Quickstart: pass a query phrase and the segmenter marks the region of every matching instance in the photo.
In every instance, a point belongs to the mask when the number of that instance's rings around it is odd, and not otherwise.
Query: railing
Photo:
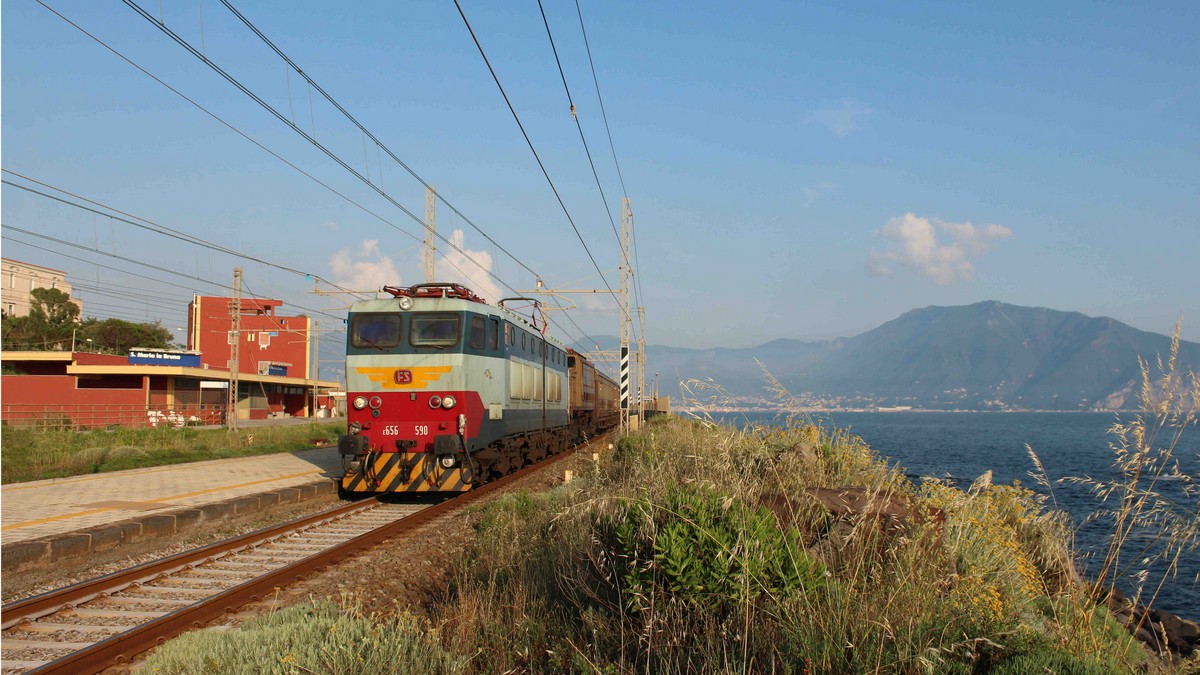
[[[222,404],[181,405],[173,408],[130,404],[30,404],[5,402],[0,407],[0,421],[8,425],[33,427],[41,429],[72,430],[114,427],[176,427],[224,424],[226,407]]]

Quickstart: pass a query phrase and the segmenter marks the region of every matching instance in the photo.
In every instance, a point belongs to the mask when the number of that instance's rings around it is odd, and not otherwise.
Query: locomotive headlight
[[[451,395],[447,395],[442,398],[441,403],[442,407],[448,410],[454,407],[456,403],[456,399]]]
[[[363,426],[360,421],[354,421],[349,424],[348,428],[349,434],[354,435],[361,433]]]
[[[369,405],[373,410],[377,410],[381,407],[382,401],[381,397],[377,396],[372,396],[369,401]]]
[[[353,407],[357,410],[361,410],[366,407],[367,403],[367,399],[362,396],[356,396],[353,401]]]
[[[429,406],[435,409],[441,406],[443,402],[443,400],[440,396],[436,395],[432,395],[429,400]]]
[[[413,300],[411,297],[403,296],[399,298],[398,302],[400,310],[406,311],[410,310],[413,306]]]
[[[439,461],[443,468],[449,469],[454,467],[456,463],[455,457],[451,455],[444,455]]]

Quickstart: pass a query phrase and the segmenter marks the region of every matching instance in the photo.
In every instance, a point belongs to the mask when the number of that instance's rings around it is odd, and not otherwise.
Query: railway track
[[[569,450],[451,499],[435,504],[391,504],[372,498],[356,502],[3,606],[1,618],[3,659],[0,673],[94,673],[132,658],[185,631],[202,626],[348,556],[412,529],[501,489],[533,471],[543,469],[574,454]]]

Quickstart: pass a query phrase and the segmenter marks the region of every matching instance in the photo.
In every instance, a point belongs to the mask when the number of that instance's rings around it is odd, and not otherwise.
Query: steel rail
[[[95,673],[120,663],[128,663],[136,656],[188,630],[199,627],[275,591],[276,587],[289,584],[357,552],[397,535],[405,533],[493,493],[534,472],[545,468],[576,454],[578,447],[555,455],[467,492],[366,533],[326,550],[236,586],[192,605],[155,619],[30,671],[37,674],[61,673],[66,674]]]
[[[359,511],[374,508],[378,503],[378,497],[372,497],[264,528],[199,548],[186,551],[161,559],[61,588],[5,605],[1,611],[0,628],[7,630],[25,621],[30,621],[71,606],[83,603],[105,594],[110,594],[149,580],[184,569],[197,563],[277,537],[283,534],[325,521],[348,516]]]

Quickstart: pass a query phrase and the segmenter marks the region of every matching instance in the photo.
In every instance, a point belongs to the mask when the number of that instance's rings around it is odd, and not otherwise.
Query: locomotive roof
[[[490,304],[466,288],[457,284],[424,284],[407,288],[385,286],[382,290],[391,294],[392,298],[378,298],[357,301],[352,304],[350,313],[398,311],[403,314],[412,311],[422,311],[415,307],[407,311],[399,308],[400,298],[409,297],[422,303],[433,302],[435,311],[464,311],[503,316],[512,323],[517,324],[535,333],[542,333],[541,329],[532,324],[527,318],[507,308]],[[563,349],[568,349],[560,340],[550,334],[544,334],[547,341]],[[445,288],[445,293],[436,291]]]

